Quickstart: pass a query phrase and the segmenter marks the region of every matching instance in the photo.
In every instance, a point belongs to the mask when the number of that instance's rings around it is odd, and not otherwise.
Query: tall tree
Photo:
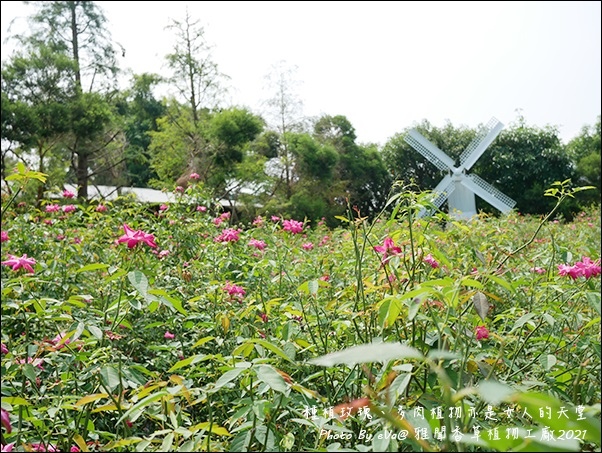
[[[72,60],[60,53],[55,52],[47,46],[41,45],[35,48],[27,48],[18,52],[2,65],[2,136],[3,140],[2,161],[2,177],[6,177],[6,158],[11,155],[29,164],[32,151],[37,162],[37,171],[48,174],[47,184],[62,183],[65,175],[64,161],[69,159],[62,152],[62,144],[70,129],[69,119],[70,115],[69,104],[71,89],[69,82],[74,69]],[[39,201],[43,196],[45,185],[39,183],[37,197]]]
[[[74,64],[71,99],[72,140],[69,145],[78,187],[78,197],[87,199],[90,160],[101,148],[95,145],[100,135],[104,134],[106,128],[112,120],[111,108],[107,104],[106,95],[116,82],[115,78],[117,71],[115,49],[106,26],[107,19],[98,5],[91,1],[55,1],[51,2],[23,2],[36,5],[36,11],[30,18],[31,34],[20,38],[25,45],[35,47],[45,45],[57,52],[70,56]]]
[[[237,165],[243,162],[250,144],[263,130],[262,119],[245,109],[233,108],[203,114],[203,120],[195,127],[188,108],[173,100],[168,104],[167,115],[157,120],[158,131],[150,131],[151,141],[149,149],[151,153],[151,166],[158,176],[158,181],[151,182],[156,186],[170,186],[177,181],[179,185],[185,185],[190,173],[197,173],[201,181],[217,191],[223,190],[231,178],[236,177]]]
[[[336,149],[339,155],[336,178],[339,182],[340,192],[339,197],[343,197],[363,215],[371,217],[378,213],[385,205],[391,188],[392,180],[376,145],[357,145],[355,130],[347,118],[341,115],[334,116],[326,115],[318,120],[314,126],[314,135],[321,143],[328,143]]]
[[[286,138],[295,162],[295,174],[299,176],[299,180],[293,187],[294,192],[290,199],[289,213],[296,218],[305,218],[315,221],[323,217],[333,221],[333,216],[341,213],[338,195],[341,191],[335,179],[335,171],[340,155],[331,143],[321,143],[308,133],[288,133]]]
[[[213,187],[224,187],[233,179],[237,178],[237,174],[249,151],[250,146],[263,130],[264,124],[261,118],[245,109],[233,107],[213,113],[208,123],[208,135],[213,151],[212,167],[214,171],[208,174],[206,178]]]
[[[157,178],[150,181],[150,185],[154,187],[172,187],[176,180],[185,174],[198,173],[197,170],[209,168],[208,155],[208,148],[206,134],[201,127],[201,125],[195,126],[189,108],[173,98],[166,103],[166,111],[165,115],[157,119],[157,130],[148,131],[151,140],[149,147],[151,167]]]
[[[575,166],[575,182],[579,185],[591,185],[596,187],[596,190],[582,192],[581,196],[583,197],[584,201],[599,204],[601,199],[601,119],[599,115],[597,120],[593,126],[584,126],[579,135],[570,141],[567,145],[567,150],[572,161]]]
[[[306,121],[303,115],[303,104],[296,91],[300,82],[296,78],[297,66],[290,66],[284,60],[273,65],[270,73],[266,76],[268,89],[272,95],[265,103],[268,108],[264,114],[270,129],[277,131],[280,137],[279,143],[278,156],[269,162],[272,172],[281,172],[280,178],[283,179],[286,199],[290,199],[293,193],[293,185],[298,176],[294,172],[295,163],[288,138],[293,136],[290,132],[304,132],[306,128]]]
[[[272,165],[268,171],[274,179],[273,189],[264,208],[266,212],[273,212],[298,218],[306,218],[310,220],[317,220],[323,217],[329,217],[340,213],[340,209],[335,213],[337,206],[335,206],[337,195],[341,190],[336,187],[335,170],[339,157],[335,148],[330,143],[321,143],[308,133],[288,132],[281,138],[286,142],[291,158],[289,162],[295,164],[290,166],[290,173],[294,177],[287,183],[284,177],[285,171],[284,167]]]
[[[125,152],[126,180],[128,184],[137,187],[147,187],[150,180],[157,177],[150,164],[151,156],[149,149],[151,140],[149,132],[158,130],[157,120],[166,114],[166,105],[154,96],[153,88],[163,81],[161,76],[154,74],[145,73],[138,75],[133,75],[130,88],[124,92],[122,100],[119,104],[119,112],[124,120],[124,129],[127,140],[127,146]]]
[[[516,201],[516,211],[527,214],[545,214],[555,205],[555,199],[544,196],[544,192],[555,182],[573,178],[574,173],[570,158],[561,142],[557,128],[548,126],[542,128],[528,125],[524,117],[519,116],[516,121],[505,128],[492,143],[475,165],[475,170],[487,181]],[[576,201],[562,204],[561,211],[569,217],[577,205]]]
[[[183,21],[172,20],[167,28],[175,33],[175,43],[172,52],[165,57],[172,72],[169,82],[176,90],[176,94],[167,101],[165,115],[157,120],[157,131],[150,131],[152,140],[149,147],[151,154],[151,164],[159,179],[150,182],[156,186],[172,185],[176,180],[184,182],[191,173],[198,173],[201,177],[201,182],[207,183],[216,165],[219,153],[211,136],[209,124],[220,101],[220,95],[224,92],[223,83],[226,76],[220,73],[217,65],[213,60],[203,27],[189,15],[187,10]]]
[[[192,118],[192,124],[197,126],[201,118],[201,109],[211,110],[219,105],[220,97],[224,92],[223,82],[226,76],[219,71],[217,65],[213,60],[211,53],[211,48],[205,37],[205,32],[199,21],[192,18],[186,8],[184,21],[172,20],[167,28],[173,31],[176,39],[172,53],[166,56],[168,67],[173,71],[170,81],[176,89],[181,100],[188,104]]]

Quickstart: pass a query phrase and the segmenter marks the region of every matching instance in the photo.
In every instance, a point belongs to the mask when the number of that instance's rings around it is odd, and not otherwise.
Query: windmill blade
[[[485,128],[481,130],[465,150],[460,157],[460,164],[465,170],[469,170],[493,141],[504,127],[504,125],[495,118],[492,118],[488,123]]]
[[[462,178],[461,183],[487,202],[502,212],[507,213],[513,208],[516,202],[488,183],[473,173]]]
[[[455,184],[451,175],[446,175],[440,182],[432,191],[435,197],[432,201],[432,203],[439,208],[448,197],[455,189]]]
[[[448,197],[455,189],[455,184],[451,175],[446,175],[440,182],[433,190],[432,193],[434,198],[430,202],[438,208],[443,204]],[[431,214],[432,212],[425,208],[419,212],[419,217],[423,217],[428,214]]]
[[[421,154],[441,170],[449,170],[454,168],[455,162],[441,150],[434,145],[418,132],[414,129],[411,129],[405,137],[405,141],[418,151]]]

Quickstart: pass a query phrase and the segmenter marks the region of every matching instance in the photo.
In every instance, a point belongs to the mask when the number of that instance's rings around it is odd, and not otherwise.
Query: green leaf
[[[291,363],[296,363],[280,348],[272,344],[265,340],[257,338],[251,338],[246,340],[246,342],[251,343],[255,343],[260,345],[271,351],[282,358]]]
[[[149,440],[143,439],[145,440],[139,439],[138,440],[139,442],[137,446],[136,447],[136,451],[139,452],[144,452],[148,451],[148,447],[151,443],[151,441]]]
[[[156,378],[157,377],[157,373],[149,370],[145,367],[141,365],[135,364],[133,364],[129,366],[130,370],[135,370],[145,374],[152,377],[152,378]]]
[[[265,383],[271,388],[276,391],[281,393],[285,393],[288,391],[288,387],[285,382],[283,377],[271,366],[267,365],[260,365],[255,368],[257,376],[259,380]]]
[[[400,297],[396,296],[389,296],[382,300],[379,310],[379,324],[382,330],[383,329],[392,325],[393,325],[402,308]]]
[[[248,451],[248,447],[250,443],[252,431],[248,429],[247,431],[243,431],[237,434],[235,438],[231,441],[230,446],[230,451],[235,452],[244,452]]]
[[[468,277],[464,277],[461,281],[461,284],[464,286],[470,287],[478,289],[483,289],[483,285],[482,283],[478,281]]]
[[[215,391],[237,378],[246,368],[238,367],[228,371],[221,376],[215,384],[212,391]]]
[[[156,297],[149,294],[149,285],[148,280],[144,273],[138,270],[133,270],[135,271],[130,271],[127,275],[129,280],[134,287],[139,293],[141,295],[149,302],[156,300]]]
[[[195,355],[179,361],[174,364],[168,371],[168,372],[172,372],[178,369],[185,367],[203,360],[206,356],[207,355]]]
[[[109,282],[118,279],[127,274],[127,271],[123,269],[115,268],[114,269],[112,273],[110,267],[109,272],[110,275],[104,278],[105,282]]]
[[[513,293],[515,292],[515,289],[510,282],[496,275],[489,274],[485,274],[484,276],[494,282],[506,289],[510,292]]]
[[[93,336],[98,340],[102,340],[103,333],[101,329],[96,326],[92,325],[90,325],[89,324],[88,329],[92,336]]]
[[[96,270],[102,269],[106,269],[110,266],[109,265],[100,263],[94,263],[87,265],[73,272],[75,273],[79,273]]]
[[[112,391],[120,385],[120,378],[118,370],[109,366],[101,368],[100,373],[102,380],[106,387],[107,387]]]
[[[515,323],[510,332],[512,332],[517,329],[521,327],[527,322],[536,316],[534,313],[527,313],[519,318]]]
[[[75,306],[79,308],[83,308],[87,306],[87,304],[83,301],[84,297],[80,295],[76,295],[78,296],[70,296],[68,300],[65,302],[70,305]],[[90,300],[91,300],[93,296],[90,296],[85,299]]]
[[[206,336],[200,339],[191,346],[191,348],[195,348],[200,346],[210,341],[215,339],[215,337],[211,336]]]
[[[251,354],[255,347],[252,343],[243,343],[238,346],[232,351],[232,356],[241,356],[246,358],[247,357]]]
[[[601,425],[600,420],[592,416],[584,414],[580,417],[575,407],[552,396],[544,393],[536,392],[517,392],[507,401],[517,403],[526,408],[527,412],[531,415],[534,421],[555,430],[564,430],[565,432],[569,430],[581,430],[584,434],[584,439],[597,445],[600,446],[601,432]],[[559,415],[564,412],[565,416]]]
[[[309,293],[313,296],[317,295],[317,294],[319,287],[318,280],[312,280],[308,282],[308,287]]]
[[[185,442],[180,446],[178,451],[183,452],[193,452],[197,450],[195,450],[196,440],[192,439]]]
[[[584,331],[585,331],[594,325],[599,326],[601,322],[601,317],[598,317],[591,320],[579,330]]]
[[[483,265],[486,265],[487,263],[485,258],[483,254],[478,250],[477,249],[473,249],[475,255]]]
[[[33,305],[37,315],[44,315],[46,310],[46,305],[45,300],[41,299],[40,300],[36,299],[37,300],[33,300]]]
[[[384,452],[388,451],[389,444],[391,440],[391,434],[387,435],[387,433],[383,430],[376,432],[372,441],[372,451],[377,452]]]
[[[89,452],[90,451],[88,446],[83,438],[80,434],[73,434],[73,439],[79,447],[81,451],[85,452]]]
[[[36,179],[43,183],[45,183],[48,175],[44,173],[30,170],[28,170],[22,162],[17,162],[17,172],[7,176],[5,178],[6,181],[10,181],[15,180],[20,181],[24,183],[29,179]]]
[[[428,352],[427,357],[432,360],[450,360],[459,359],[462,357],[459,353],[446,350],[437,349],[433,349]]]
[[[422,283],[421,286],[426,287],[437,287],[439,286],[443,288],[449,287],[453,287],[455,285],[455,281],[452,278],[448,277],[438,279],[428,280]]]
[[[511,395],[517,392],[510,387],[506,385],[496,381],[490,380],[486,380],[479,383],[477,390],[480,396],[483,400],[493,405],[499,405],[499,403],[503,401],[507,401]]]
[[[161,302],[165,305],[172,309],[174,309],[185,316],[187,316],[188,312],[184,309],[182,305],[182,301],[174,297],[170,296],[162,296],[161,298]],[[152,294],[153,290],[152,290],[148,292]]]
[[[550,315],[548,313],[544,313],[543,316],[543,317],[549,325],[553,327],[555,323],[555,319]]]
[[[151,394],[140,401],[129,409],[117,420],[116,425],[127,419],[133,414],[137,416],[133,416],[130,418],[137,418],[139,411],[143,408],[149,405],[155,401],[169,394],[165,389],[156,393]]]
[[[586,295],[588,301],[592,307],[596,310],[599,315],[602,314],[601,311],[601,300],[602,294],[599,292],[587,292]]]
[[[174,309],[178,311],[187,317],[187,311],[183,308],[182,303],[180,300],[168,294],[166,290],[160,289],[148,289],[148,294],[155,296],[160,296],[160,302],[173,310]]]
[[[412,377],[412,373],[402,373],[397,376],[393,382],[390,387],[391,391],[395,392],[396,398],[402,395],[405,391],[410,382]]]
[[[309,363],[321,366],[333,366],[343,364],[351,367],[361,363],[380,362],[384,363],[392,360],[405,359],[415,359],[424,360],[423,355],[416,349],[400,343],[390,343],[376,342],[374,343],[355,346],[310,360]]]
[[[167,452],[171,451],[171,450],[173,443],[174,437],[174,433],[172,432],[165,437],[159,450],[160,451]]]
[[[82,333],[84,333],[86,326],[83,322],[79,322],[77,325],[77,329],[76,327],[75,332],[71,338],[71,341],[74,341],[81,337]]]
[[[302,284],[298,287],[298,291],[302,292],[309,295],[316,296],[318,291],[319,285],[318,280],[313,280],[307,281]]]
[[[548,355],[544,355],[540,356],[539,360],[541,364],[546,371],[549,371],[557,362],[557,360],[555,356],[551,354],[546,354]]]
[[[35,369],[33,365],[29,363],[27,363],[23,365],[23,373],[34,385],[36,382],[36,374]]]
[[[17,406],[21,405],[24,406],[28,406],[32,405],[28,401],[21,397],[4,397],[4,395],[1,399],[2,403],[7,403],[11,405]]]
[[[408,318],[409,320],[413,320],[416,316],[422,304],[424,298],[424,294],[423,296],[419,296],[411,299],[406,299],[405,302],[409,309],[408,312]]]
[[[210,430],[211,433],[221,436],[229,436],[231,435],[226,428],[220,426],[215,423],[205,422],[201,422],[196,425],[192,426],[189,430],[191,432],[196,432],[200,430]],[[243,450],[231,449],[231,451],[245,451]]]

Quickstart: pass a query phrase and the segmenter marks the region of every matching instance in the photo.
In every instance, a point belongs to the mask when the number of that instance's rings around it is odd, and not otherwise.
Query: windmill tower
[[[503,124],[493,117],[487,125],[478,132],[475,138],[464,151],[460,157],[457,168],[453,160],[414,129],[410,130],[404,140],[441,170],[449,172],[433,190],[434,197],[432,201],[435,206],[440,207],[447,199],[450,214],[456,218],[469,219],[477,214],[476,209],[475,194],[477,195],[503,213],[507,213],[512,209],[516,202],[476,175],[467,173],[497,136],[503,128]],[[420,218],[429,213],[425,210],[419,213]]]

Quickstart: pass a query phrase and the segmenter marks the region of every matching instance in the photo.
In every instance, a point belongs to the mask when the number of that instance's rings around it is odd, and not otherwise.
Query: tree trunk
[[[81,152],[77,154],[77,168],[76,172],[77,176],[78,194],[78,198],[83,201],[88,199],[88,156],[86,152]]]
[[[39,161],[38,170],[41,174],[45,172],[44,159],[45,152],[42,149],[43,145],[39,144],[38,149]],[[36,203],[38,207],[41,206],[41,202],[44,197],[44,193],[46,184],[41,182],[38,185]]]

